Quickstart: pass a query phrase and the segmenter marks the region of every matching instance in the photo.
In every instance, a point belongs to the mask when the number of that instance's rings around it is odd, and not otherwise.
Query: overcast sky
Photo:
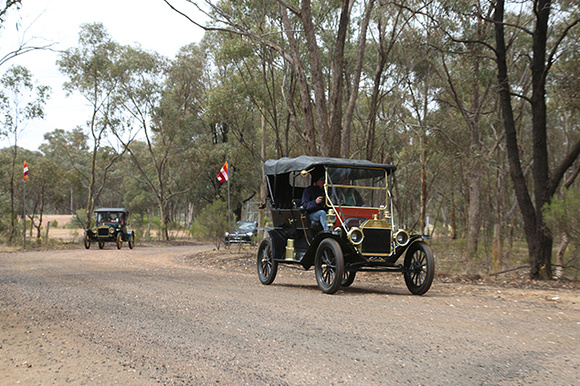
[[[62,50],[77,46],[80,25],[86,23],[101,22],[115,41],[124,45],[133,45],[140,44],[143,49],[155,51],[172,59],[181,47],[192,42],[199,42],[203,35],[203,30],[197,27],[167,6],[163,0],[24,0],[20,12],[11,11],[0,33],[0,58],[16,47],[21,40],[32,40],[36,44],[55,43],[54,48]],[[58,128],[68,131],[85,123],[91,110],[80,96],[66,98],[62,85],[66,79],[59,72],[56,64],[59,54],[55,52],[43,51],[33,51],[12,60],[0,67],[0,77],[11,66],[17,64],[27,67],[39,84],[49,85],[52,89],[52,96],[46,107],[46,119],[30,122],[18,139],[18,145],[31,150],[37,150],[43,140],[43,135]],[[13,140],[0,139],[0,148],[13,145]],[[187,15],[193,15],[191,8]],[[20,25],[17,32],[16,23]]]

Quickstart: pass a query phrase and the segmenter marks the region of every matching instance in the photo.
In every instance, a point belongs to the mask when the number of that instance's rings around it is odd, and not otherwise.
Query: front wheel
[[[90,240],[90,236],[88,232],[85,234],[84,245],[86,249],[88,249],[90,248],[90,244],[91,244]]]
[[[131,233],[130,237],[129,238],[128,245],[130,249],[133,249],[134,248],[134,244],[135,238],[134,233]]]
[[[435,264],[432,252],[429,246],[423,242],[419,241],[411,245],[408,249],[405,256],[404,265],[405,271],[404,276],[406,284],[411,293],[418,295],[423,295],[428,291],[432,283],[434,276]]]
[[[315,257],[315,273],[317,281],[319,287],[324,293],[331,294],[335,293],[340,287],[343,280],[344,272],[344,260],[343,253],[337,241],[331,238],[327,238],[321,242],[317,249]]]
[[[121,249],[122,245],[122,235],[120,231],[119,233],[117,233],[116,241],[117,249]]]
[[[257,260],[257,270],[260,282],[265,285],[270,285],[274,280],[277,274],[278,262],[273,259],[272,243],[271,239],[267,238],[261,241],[258,251]]]

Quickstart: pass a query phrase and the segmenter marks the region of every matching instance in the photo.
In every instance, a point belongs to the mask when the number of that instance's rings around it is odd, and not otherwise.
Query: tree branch
[[[555,170],[552,177],[549,182],[548,189],[548,193],[550,197],[554,195],[565,173],[573,164],[576,160],[580,154],[580,141],[579,139],[566,156],[565,156]]]

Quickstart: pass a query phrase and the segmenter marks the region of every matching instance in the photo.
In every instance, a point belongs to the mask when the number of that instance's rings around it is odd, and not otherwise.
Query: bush
[[[86,215],[87,212],[85,208],[76,211],[74,216],[72,218],[68,225],[69,228],[78,229],[84,229],[85,227]],[[91,228],[94,224],[94,219],[91,219]]]
[[[559,233],[566,233],[573,244],[580,245],[580,189],[574,189],[565,191],[563,199],[553,199],[550,203],[544,207],[544,220],[555,236]]]
[[[231,214],[228,217],[227,204],[220,200],[216,200],[211,204],[206,206],[196,218],[190,229],[190,232],[193,237],[204,240],[211,240],[218,250],[224,242],[224,234],[235,223],[227,218],[234,218]]]

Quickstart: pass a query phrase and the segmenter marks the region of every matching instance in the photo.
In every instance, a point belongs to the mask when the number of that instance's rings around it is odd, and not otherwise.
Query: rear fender
[[[266,231],[272,242],[272,248],[273,258],[279,260],[285,258],[285,250],[288,238],[285,232],[277,229],[268,229]]]

